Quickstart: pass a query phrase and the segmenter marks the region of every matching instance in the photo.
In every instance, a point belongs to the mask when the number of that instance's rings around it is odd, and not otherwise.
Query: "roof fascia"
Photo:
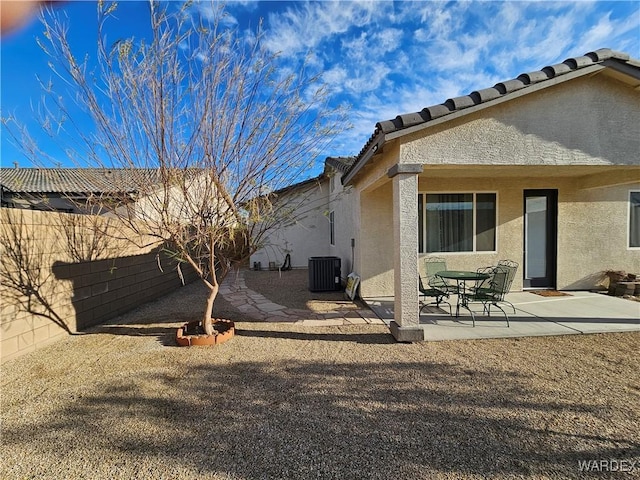
[[[364,166],[376,153],[380,153],[381,148],[386,141],[386,135],[381,131],[374,137],[374,141],[371,142],[367,150],[351,169],[346,176],[342,178],[342,185],[348,185]]]
[[[604,66],[640,81],[640,65],[636,62],[623,62],[613,59],[607,59],[600,64]]]

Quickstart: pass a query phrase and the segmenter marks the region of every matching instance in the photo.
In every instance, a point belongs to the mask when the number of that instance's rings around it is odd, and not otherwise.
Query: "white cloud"
[[[584,34],[580,42],[584,44],[589,48],[596,48],[607,43],[612,36],[613,32],[613,26],[608,15],[599,21],[599,23],[595,25]]]
[[[348,75],[346,69],[340,66],[335,67],[326,71],[322,76],[323,81],[326,83],[331,90],[333,94],[339,93],[343,91],[343,86]]]
[[[345,39],[341,41],[341,46],[345,53],[345,57],[354,60],[358,60],[358,61],[366,59],[367,55],[368,43],[367,32],[362,32],[359,37],[353,38]]]
[[[348,78],[345,81],[345,85],[346,89],[355,94],[360,94],[374,90],[380,87],[384,79],[392,70],[385,64],[381,62],[373,62],[350,70]]]
[[[377,47],[373,49],[374,53],[379,53],[383,54],[395,51],[400,47],[403,36],[403,30],[396,28],[387,28],[373,35],[373,40]]]
[[[339,140],[346,150],[343,154],[357,153],[372,133],[376,122],[421,109],[516,76],[600,47],[621,49],[637,55],[640,48],[640,6],[629,7],[633,2],[527,2],[523,1],[475,2],[392,2],[325,1],[321,2],[299,2],[269,11],[265,24],[265,45],[273,52],[282,52],[283,65],[297,65],[304,54],[310,54],[307,64],[322,76],[336,102],[350,103],[355,106],[351,115],[355,128]],[[636,15],[621,14],[631,9]]]
[[[638,8],[635,15],[617,20],[612,20],[610,11],[600,17],[598,22],[583,33],[579,41],[581,45],[584,45],[585,52],[604,47],[618,49],[626,48],[624,45],[619,47],[617,46],[625,41],[619,39],[629,34],[634,34],[640,39],[640,4],[638,4]],[[627,52],[634,55],[639,52]]]
[[[280,13],[269,14],[267,24],[268,32],[265,44],[271,51],[281,52],[285,55],[294,55],[301,52],[318,47],[322,41],[347,31],[354,26],[360,27],[369,24],[373,18],[380,15],[376,2],[352,1],[348,2],[327,2],[297,3]]]
[[[202,18],[210,22],[218,21],[221,25],[229,27],[237,25],[238,21],[236,17],[230,13],[229,9],[223,7],[223,6],[220,2],[212,1],[208,1],[195,1],[192,7]]]
[[[419,18],[418,24],[420,24],[424,41],[450,36],[455,32],[460,30],[461,25],[461,21],[464,17],[464,13],[468,7],[468,2],[462,2],[449,3],[439,2],[432,2],[414,3],[408,2],[404,4],[405,8],[404,17],[405,21],[414,21]]]

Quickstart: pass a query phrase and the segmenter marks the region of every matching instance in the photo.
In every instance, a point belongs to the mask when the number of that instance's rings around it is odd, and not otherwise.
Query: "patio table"
[[[471,271],[467,271],[447,270],[438,272],[435,274],[444,279],[456,280],[457,286],[457,294],[458,296],[456,306],[456,317],[459,317],[459,311],[460,307],[465,308],[471,313],[465,294],[466,292],[466,281],[475,281],[488,279],[491,274]]]

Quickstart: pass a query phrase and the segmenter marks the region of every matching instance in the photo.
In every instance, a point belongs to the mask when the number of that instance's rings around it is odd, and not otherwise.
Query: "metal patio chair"
[[[430,286],[448,294],[457,293],[457,285],[451,285],[444,279],[438,276],[437,273],[441,271],[446,271],[447,267],[445,259],[438,257],[426,257],[424,261],[426,277]]]
[[[519,265],[517,262],[511,260],[506,259],[498,261],[498,266],[508,269],[508,275],[505,295],[510,291],[514,279]],[[514,315],[517,312],[513,304],[503,298],[502,303],[507,303],[512,307]]]
[[[422,277],[419,276],[419,294],[421,298],[420,303],[421,305],[419,313],[427,306],[434,305],[438,308],[440,308],[440,304],[444,303],[449,306],[449,312],[450,316],[452,315],[451,304],[444,298],[448,299],[449,293],[441,290],[436,286],[429,285],[425,286],[422,280]],[[433,301],[427,302],[427,298],[433,298]]]
[[[499,260],[497,266],[501,267],[507,270],[508,274],[506,281],[505,290],[506,288],[505,294],[509,293],[519,265],[517,262],[510,260]],[[473,292],[479,291],[481,292],[487,288],[486,281],[480,282],[474,286],[469,289]],[[514,315],[517,312],[513,304],[502,297],[501,303],[506,303],[512,307]],[[477,271],[485,271],[489,273],[495,266],[478,269]]]
[[[478,282],[474,289],[469,292],[464,294],[463,302],[466,306],[470,303],[481,303],[483,306],[483,312],[490,316],[491,314],[491,306],[495,306],[504,314],[508,328],[510,325],[508,316],[504,309],[498,304],[504,302],[504,297],[509,289],[508,280],[510,272],[505,266],[496,266],[494,267],[486,267],[478,270],[478,272],[490,274],[488,278]],[[475,315],[470,309],[473,325],[475,328]]]

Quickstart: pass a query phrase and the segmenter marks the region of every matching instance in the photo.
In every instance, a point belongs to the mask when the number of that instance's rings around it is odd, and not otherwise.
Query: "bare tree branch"
[[[154,169],[159,173],[159,182],[139,181],[134,197],[108,209],[137,233],[158,238],[175,257],[195,269],[212,293],[207,301],[203,324],[209,321],[219,282],[229,270],[259,248],[268,231],[295,221],[296,215],[307,215],[309,211],[295,211],[291,202],[279,202],[272,193],[307,176],[323,149],[344,124],[344,111],[329,106],[327,91],[318,79],[303,69],[289,74],[279,69],[278,58],[263,48],[261,27],[249,38],[241,38],[237,32],[223,27],[224,10],[213,0],[214,19],[196,17],[188,3],[179,8],[174,4],[151,1],[149,12],[150,39],[124,38],[108,44],[107,27],[117,9],[112,2],[98,2],[97,68],[91,69],[87,60],[78,59],[69,40],[69,29],[60,13],[51,11],[42,17],[46,37],[41,42],[63,89],[73,88],[75,106],[80,106],[92,122],[91,129],[73,115],[56,83],[43,84],[48,102],[41,110],[43,129],[63,143],[69,160],[87,166],[134,171],[141,168]],[[37,165],[41,153],[36,143],[10,120],[5,122],[14,138]],[[95,198],[96,204],[107,208],[105,198]]]

